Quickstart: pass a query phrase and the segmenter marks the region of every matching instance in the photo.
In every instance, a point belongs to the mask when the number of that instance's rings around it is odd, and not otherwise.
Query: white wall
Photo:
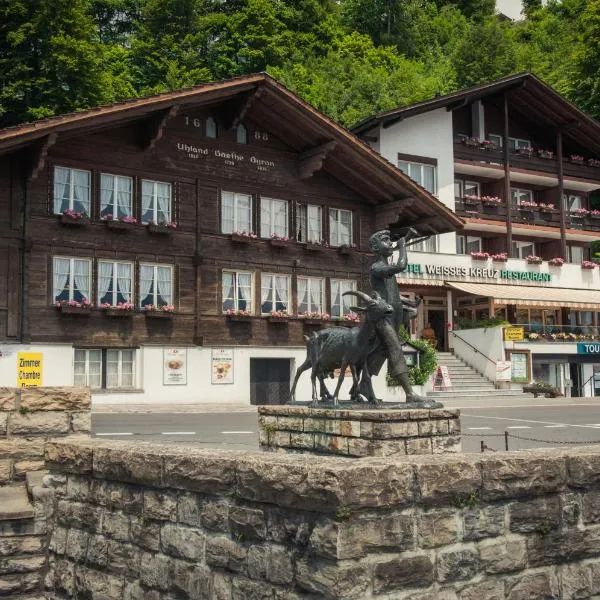
[[[453,146],[452,113],[444,108],[405,119],[385,129],[380,126],[379,137],[379,152],[396,166],[398,162],[397,153],[410,154],[437,159],[438,165],[437,171],[438,197],[445,205],[454,210],[455,206],[454,191],[454,169]],[[455,252],[455,233],[449,233],[440,235],[439,251],[445,253]]]
[[[454,340],[454,354],[463,360],[492,381],[495,381],[496,373],[496,364],[491,362],[488,358],[494,361],[504,361],[504,356],[503,327],[485,328],[481,328],[464,330],[459,330],[452,336]],[[469,346],[469,344],[478,349],[478,353]]]
[[[15,387],[17,383],[17,352],[42,352],[42,386],[73,386],[73,369],[74,353],[71,345],[55,345],[38,344],[34,345],[16,344],[0,344],[0,386]]]

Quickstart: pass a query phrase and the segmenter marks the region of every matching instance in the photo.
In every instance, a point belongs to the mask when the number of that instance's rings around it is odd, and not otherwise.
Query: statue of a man
[[[427,400],[414,392],[408,378],[408,368],[402,350],[402,341],[399,335],[399,328],[404,322],[404,310],[403,301],[396,279],[396,274],[406,270],[407,262],[406,241],[420,236],[414,229],[409,229],[405,236],[400,238],[397,242],[392,241],[390,230],[379,231],[370,236],[369,245],[375,256],[371,267],[370,278],[372,289],[380,294],[394,309],[394,313],[377,324],[378,338],[378,343],[368,357],[368,368],[371,375],[377,375],[386,359],[388,359],[388,371],[399,383],[405,392],[407,402],[422,402]],[[389,259],[395,250],[399,251],[398,258],[395,264],[390,264]]]

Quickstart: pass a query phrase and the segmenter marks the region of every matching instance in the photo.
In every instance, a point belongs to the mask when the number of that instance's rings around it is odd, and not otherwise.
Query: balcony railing
[[[504,165],[504,155],[502,149],[493,145],[468,143],[457,139],[454,144],[454,155],[456,159],[465,160],[492,165]],[[551,154],[552,158],[542,157],[550,154],[544,154],[545,151],[534,151],[530,153],[522,151],[510,151],[510,165],[515,168],[551,174],[557,177],[558,171],[558,162],[555,156]],[[591,166],[588,161],[574,162],[568,157],[563,157],[563,173],[566,178],[572,177],[596,180],[600,180],[600,166]]]
[[[515,326],[524,328],[525,332],[525,337],[524,342],[550,342],[569,343],[591,341],[600,341],[600,327],[596,326],[579,326],[565,325],[561,326],[557,325],[547,326],[540,324],[526,323],[524,324],[516,324]]]

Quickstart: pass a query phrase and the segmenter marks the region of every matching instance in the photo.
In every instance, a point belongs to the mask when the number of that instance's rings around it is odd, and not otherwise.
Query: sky
[[[498,12],[500,12],[513,19],[519,19],[522,7],[521,0],[496,0],[496,8]]]

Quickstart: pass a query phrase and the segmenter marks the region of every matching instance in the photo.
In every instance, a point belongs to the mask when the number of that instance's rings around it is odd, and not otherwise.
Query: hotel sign
[[[550,282],[552,279],[552,275],[547,273],[501,269],[495,269],[475,267],[447,266],[411,263],[407,266],[406,273],[410,273],[416,275],[432,275],[447,278],[464,278],[487,279],[513,280],[539,282]]]

